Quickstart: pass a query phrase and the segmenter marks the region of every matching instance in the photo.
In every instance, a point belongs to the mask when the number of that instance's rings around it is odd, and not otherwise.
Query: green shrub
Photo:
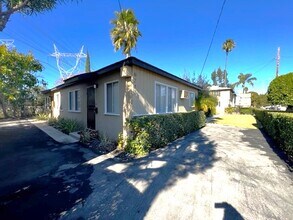
[[[48,120],[50,118],[49,115],[49,114],[44,113],[40,113],[36,115],[36,119],[39,120]]]
[[[129,153],[137,155],[142,155],[148,153],[151,149],[155,149],[163,147],[174,140],[200,128],[205,126],[205,115],[203,111],[198,112],[194,111],[193,112],[183,113],[178,113],[159,115],[150,115],[134,117],[128,121],[128,125],[132,133],[132,137],[127,141],[127,145],[125,149]]]
[[[253,112],[252,113],[252,108],[235,107],[234,107],[229,107],[225,108],[225,113],[230,114],[236,113],[245,114],[250,114],[250,116]]]
[[[150,145],[149,141],[150,137],[148,133],[145,131],[141,131],[143,132],[138,133],[134,139],[130,140],[128,140],[128,142],[125,148],[125,151],[131,154],[136,155],[143,155],[147,154],[150,150],[151,143]]]
[[[289,113],[271,112],[263,110],[258,110],[256,109],[252,112],[254,112],[256,119],[260,121],[264,129],[270,137],[274,139],[280,148],[286,152],[289,156],[293,157],[293,113]]]
[[[239,110],[240,114],[248,114],[250,115],[254,112],[252,112],[252,108],[245,108],[241,107]]]
[[[202,111],[204,112],[206,116],[211,116],[216,114],[216,107],[218,102],[216,97],[212,96],[205,92],[201,92],[203,93],[200,93],[196,101],[196,106],[197,110]]]
[[[236,113],[237,112],[237,108],[235,107],[229,107],[225,108],[225,113],[230,114]]]
[[[82,124],[76,120],[72,119],[62,118],[50,118],[48,121],[48,125],[49,125],[56,128],[57,129],[66,134],[70,134],[69,133],[82,130],[83,128]]]

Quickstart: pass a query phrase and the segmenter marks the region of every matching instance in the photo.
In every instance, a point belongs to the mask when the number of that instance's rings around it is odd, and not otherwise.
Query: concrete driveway
[[[152,153],[148,156],[129,163],[118,163],[111,160],[99,161],[92,160],[86,163],[94,167],[94,171],[89,179],[93,191],[87,198],[79,202],[71,209],[63,213],[62,218],[67,219],[75,219],[79,218],[90,219],[226,219],[292,219],[293,213],[293,195],[292,174],[286,165],[272,150],[260,131],[256,129],[248,130],[220,125],[208,124],[206,127],[172,143],[168,147]]]
[[[28,218],[49,219],[59,218],[64,219],[292,219],[293,213],[293,195],[292,174],[286,165],[273,151],[259,130],[245,130],[238,128],[220,125],[208,124],[206,127],[174,142],[165,148],[157,150],[146,157],[123,163],[109,155],[95,156],[89,152],[81,150],[77,145],[60,145],[47,138],[39,143],[47,152],[58,153],[52,157],[67,157],[44,171],[31,180],[25,180],[16,191],[0,198],[0,217]],[[31,139],[19,139],[34,149],[39,149],[38,144],[32,146]],[[23,125],[36,132],[34,136],[42,135],[40,131],[30,125]],[[0,175],[3,170],[8,169],[1,160]],[[8,142],[4,146],[1,142],[0,147],[11,146]],[[19,150],[22,146],[18,145],[13,151]],[[3,135],[1,127],[0,132],[0,141]],[[0,185],[0,191],[3,195],[3,191]]]

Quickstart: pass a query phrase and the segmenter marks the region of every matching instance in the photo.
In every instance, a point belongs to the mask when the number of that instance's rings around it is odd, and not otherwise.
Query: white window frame
[[[120,89],[119,80],[113,80],[115,81],[111,81],[104,83],[104,113],[105,115],[120,116],[120,100],[119,91]],[[108,84],[112,84],[114,83],[118,83],[118,99],[117,108],[119,113],[108,112],[107,109],[107,86]]]
[[[76,90],[72,90],[68,92],[68,112],[81,112],[81,96],[80,89],[74,89]],[[79,103],[78,109],[76,109],[76,101],[75,92],[77,91],[80,98]],[[73,109],[70,109],[71,105],[70,107],[70,93],[73,93],[73,100],[72,98],[73,104]]]
[[[51,97],[50,96],[46,96],[45,99],[45,109],[50,109],[51,107]]]
[[[157,114],[163,114],[174,113],[178,112],[178,88],[174,86],[173,86],[163,83],[156,81],[155,80],[154,91],[154,113]],[[166,107],[165,112],[161,113],[158,113],[157,111],[156,100],[157,102],[156,97],[156,86],[159,85],[166,86]],[[176,94],[175,100],[176,104],[175,108],[175,112],[168,112],[168,98],[169,92],[168,88],[176,89],[175,90],[175,96]]]
[[[54,92],[54,107],[56,110],[60,110],[61,104],[61,93],[60,92],[56,92],[55,94]]]
[[[189,95],[188,93],[189,97],[189,107],[194,107],[195,105],[195,100],[196,96],[195,96],[195,92],[191,91],[188,91]],[[194,96],[194,100],[191,101],[191,94],[193,94]]]

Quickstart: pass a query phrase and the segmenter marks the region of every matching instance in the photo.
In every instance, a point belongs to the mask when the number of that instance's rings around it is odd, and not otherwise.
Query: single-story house
[[[185,112],[194,110],[194,103],[200,89],[202,88],[134,57],[130,57],[119,62],[114,63],[99,70],[74,76],[65,80],[63,84],[43,92],[46,96],[46,104],[50,105],[51,115],[54,117],[61,117],[75,119],[79,121],[86,127],[97,130],[111,139],[117,139],[118,135],[121,131],[124,136],[128,134],[126,120],[134,116],[153,114],[162,114],[178,112]]]
[[[211,86],[210,88],[209,86],[209,93],[217,98],[218,102],[217,106],[216,107],[217,114],[224,114],[225,112],[225,108],[230,107],[235,107],[236,97],[236,95],[233,89],[228,87]]]

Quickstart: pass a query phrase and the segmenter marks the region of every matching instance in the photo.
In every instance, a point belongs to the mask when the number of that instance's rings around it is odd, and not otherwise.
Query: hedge
[[[140,116],[134,117],[128,121],[128,125],[132,133],[132,137],[128,139],[125,150],[130,153],[136,155],[140,155],[147,154],[151,149],[155,149],[160,148],[165,146],[169,143],[181,137],[205,126],[205,122],[206,118],[203,111],[192,111],[194,112],[182,113],[176,113],[160,115],[152,115]]]
[[[271,112],[263,110],[259,110],[255,109],[254,112],[256,119],[261,122],[262,125],[264,129],[270,137],[274,139],[280,148],[284,151],[291,157],[293,157],[293,113],[287,113]]]
[[[250,114],[250,116],[253,112],[253,109],[252,108],[238,107],[229,107],[225,108],[225,113],[228,114],[238,113],[243,114]]]

